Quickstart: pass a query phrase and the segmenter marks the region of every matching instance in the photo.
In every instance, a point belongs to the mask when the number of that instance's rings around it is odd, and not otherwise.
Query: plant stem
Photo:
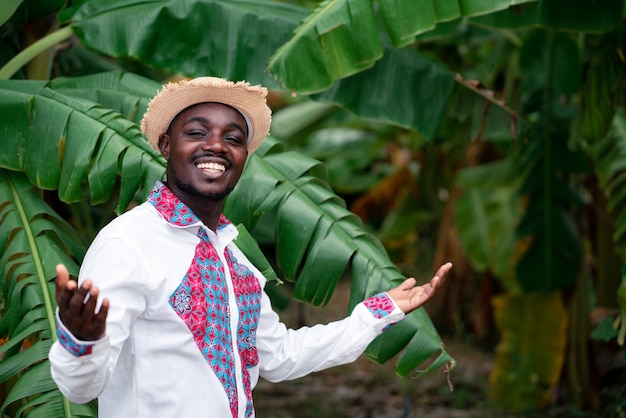
[[[8,80],[21,68],[31,60],[43,52],[64,40],[69,38],[74,35],[74,29],[70,26],[66,26],[47,35],[26,48],[10,60],[4,67],[0,68],[0,80]]]

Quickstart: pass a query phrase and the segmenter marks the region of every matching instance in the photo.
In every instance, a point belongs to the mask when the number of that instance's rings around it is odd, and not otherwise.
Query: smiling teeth
[[[214,163],[199,163],[201,164],[197,164],[197,168],[204,170],[211,171],[217,171],[221,172],[225,171],[225,166],[220,164]]]

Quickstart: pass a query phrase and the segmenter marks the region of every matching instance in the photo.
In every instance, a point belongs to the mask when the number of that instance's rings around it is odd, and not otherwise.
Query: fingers
[[[62,264],[58,264],[56,267],[56,283],[57,287],[60,286],[64,286],[67,281],[69,281],[69,273],[66,267]]]
[[[103,301],[99,311],[95,316],[94,318],[94,322],[104,329],[107,315],[108,315],[109,305],[109,300],[105,298]]]
[[[68,303],[68,313],[74,317],[81,317],[90,322],[94,317],[99,291],[97,287],[93,285],[90,280],[85,280],[78,289],[75,290]]]
[[[441,286],[445,278],[452,267],[452,263],[448,262],[441,266],[440,266],[435,275],[429,282],[419,287],[425,290],[432,288],[436,289]],[[408,278],[398,287],[404,290],[409,290],[415,287],[417,283],[414,278]]]
[[[69,273],[66,267],[62,264],[58,264],[56,267],[56,279],[55,277],[56,292],[58,293],[64,289],[70,281]]]
[[[85,310],[93,312],[97,301],[98,289],[94,286],[90,280],[86,280],[78,289],[76,282],[70,279],[69,273],[66,267],[62,264],[56,265],[56,279],[55,279],[57,303],[62,310],[67,310],[73,315],[81,315]]]
[[[440,266],[437,272],[435,277],[438,277],[442,279],[441,282],[444,279],[452,267],[452,263],[448,262],[441,266]]]
[[[76,288],[76,283],[70,279],[68,270],[64,265],[60,264],[56,266],[56,273],[55,284],[56,288],[55,297],[58,305],[62,308],[67,308],[69,302]]]
[[[416,281],[415,279],[411,277],[412,278],[408,278],[397,287],[403,291],[409,290],[411,289],[416,285]]]
[[[95,314],[96,305],[98,293],[98,288],[92,285],[91,281],[86,280],[76,293],[76,297],[72,299],[72,303],[76,303],[77,310],[75,313],[81,316],[87,321],[92,321]]]
[[[452,263],[447,263],[439,267],[436,273],[430,281],[422,285],[417,286],[415,278],[408,278],[397,287],[388,291],[389,295],[404,312],[408,313],[418,308],[423,305],[433,297],[436,292],[443,284],[447,275],[452,267]]]
[[[442,286],[448,273],[452,267],[452,263],[448,262],[441,266],[440,266],[435,275],[427,284],[432,288],[428,290],[432,290],[433,292]]]

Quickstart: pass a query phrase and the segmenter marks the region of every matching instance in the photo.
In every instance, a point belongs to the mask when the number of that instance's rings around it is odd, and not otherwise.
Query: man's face
[[[179,114],[172,123],[168,132],[159,138],[159,149],[167,161],[167,174],[168,186],[180,200],[186,203],[200,199],[208,199],[215,202],[221,202],[234,188],[241,176],[247,156],[247,125],[242,115],[232,107],[217,103],[204,103],[189,107]]]

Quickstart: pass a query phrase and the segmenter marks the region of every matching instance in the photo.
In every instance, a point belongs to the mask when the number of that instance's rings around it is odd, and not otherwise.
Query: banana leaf
[[[517,245],[515,238],[509,231],[514,230],[515,226],[519,220],[519,207],[520,203],[516,195],[516,187],[514,166],[510,160],[504,160],[493,163],[486,164],[476,167],[467,168],[459,172],[458,185],[463,191],[455,205],[455,225],[459,232],[465,253],[473,267],[478,271],[491,271],[509,290],[516,287],[511,266],[513,262]]]
[[[520,172],[524,173],[519,192],[527,200],[525,211],[516,229],[517,238],[527,247],[516,265],[516,277],[524,291],[565,289],[573,285],[582,265],[583,244],[571,214],[572,207],[585,204],[584,199],[574,187],[571,177],[589,172],[588,162],[582,150],[569,144],[567,127],[574,115],[565,105],[558,102],[557,97],[562,94],[573,94],[579,81],[573,74],[580,74],[577,49],[572,35],[541,29],[537,29],[530,32],[520,54],[521,67],[523,78],[521,93],[541,99],[532,102],[525,111],[529,114],[536,112],[536,119],[526,137],[527,141],[517,162]]]
[[[134,0],[104,0],[79,3],[65,11],[60,17],[63,22],[71,25],[83,45],[108,56],[138,60],[147,65],[188,76],[218,75],[233,80],[246,80],[253,84],[262,84],[269,88],[277,88],[279,83],[275,79],[263,71],[273,52],[289,39],[292,32],[305,16],[307,9],[280,2],[261,0],[166,0],[156,1]]]
[[[616,253],[623,255],[626,248],[626,212],[623,205],[626,200],[626,118],[622,109],[616,113],[608,133],[604,138],[590,145],[587,150],[594,163],[594,167],[601,187],[605,192],[608,202],[608,209],[618,214],[615,220],[613,237],[616,247]]]
[[[334,103],[365,119],[375,120],[414,130],[430,140],[434,138],[449,107],[455,78],[454,73],[437,61],[409,47],[394,49],[385,43],[385,55],[370,68],[352,76],[339,80],[329,89],[312,97],[315,100]]]
[[[536,27],[546,27],[559,30],[589,33],[601,33],[609,31],[617,27],[624,16],[625,0],[619,0],[603,3],[599,3],[592,0],[540,0],[535,2],[519,5],[508,9],[478,17],[474,17],[470,21],[494,27],[512,29]]]
[[[121,183],[118,212],[122,212],[133,201],[138,190],[142,196],[146,196],[156,180],[163,176],[165,161],[147,142],[137,125],[113,110],[105,108],[92,101],[59,93],[52,89],[50,83],[45,81],[0,81],[0,102],[4,111],[0,116],[0,122],[5,128],[4,152],[0,156],[0,167],[24,172],[32,183],[39,188],[58,191],[60,199],[67,202],[76,202],[83,199],[82,183],[87,177],[92,205],[101,203],[110,197],[116,185],[117,177],[121,172]],[[101,82],[101,76],[89,78]],[[107,73],[102,79],[111,76]]]
[[[325,0],[296,28],[292,38],[278,49],[268,62],[267,68],[281,83],[285,87],[303,94],[318,93],[331,87],[335,81],[372,67],[384,54],[376,16],[372,2],[368,0]],[[380,16],[385,30],[384,34],[391,39],[394,47],[404,46],[412,42],[417,35],[434,29],[437,23],[447,21],[464,16],[470,16],[496,12],[515,4],[526,3],[522,0],[500,0],[489,2],[478,0],[465,0],[455,1],[439,0],[433,1],[427,0],[377,1]]]
[[[503,336],[496,349],[496,361],[490,377],[492,390],[490,396],[516,410],[530,410],[547,406],[551,398],[551,390],[559,380],[564,361],[567,342],[567,331],[568,317],[559,292],[510,293],[498,296],[493,300],[496,324]]]
[[[30,183],[23,173],[0,169],[0,239],[2,274],[1,293],[5,302],[0,321],[0,338],[6,340],[0,347],[0,382],[10,388],[0,407],[0,415],[9,414],[14,417],[32,417],[41,416],[68,417],[79,415],[96,417],[96,411],[93,404],[75,405],[66,400],[59,391],[51,377],[47,357],[52,342],[56,340],[54,287],[55,267],[57,263],[65,263],[72,274],[77,274],[78,266],[74,260],[82,258],[87,245],[80,236],[43,201],[40,191]]]

